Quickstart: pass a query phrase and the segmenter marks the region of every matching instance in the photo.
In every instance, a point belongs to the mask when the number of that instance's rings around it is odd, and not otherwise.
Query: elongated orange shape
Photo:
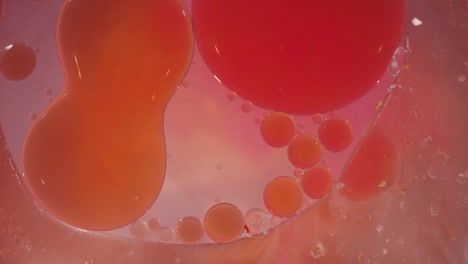
[[[178,0],[71,0],[64,3],[58,22],[57,33],[57,44],[65,75],[65,87],[61,95],[36,120],[28,133],[23,150],[23,166],[25,178],[31,192],[46,209],[62,221],[77,227],[90,230],[109,230],[124,226],[137,219],[149,209],[159,194],[164,180],[166,159],[163,124],[164,110],[177,85],[181,82],[189,66],[193,50],[193,40],[191,24],[186,7]]]

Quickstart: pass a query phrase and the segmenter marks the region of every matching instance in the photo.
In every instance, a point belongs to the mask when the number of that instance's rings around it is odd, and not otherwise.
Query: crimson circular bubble
[[[0,51],[0,71],[7,79],[15,81],[23,80],[30,76],[34,70],[36,66],[36,55],[32,47],[25,43],[11,43],[4,46]]]
[[[355,1],[341,0],[319,1],[293,0],[263,1],[239,1],[193,0],[192,11],[195,36],[201,54],[208,67],[220,82],[244,99],[262,108],[294,114],[310,114],[327,112],[350,104],[368,92],[384,74],[394,51],[398,46],[403,32],[404,18],[404,0],[387,1],[383,0],[363,0]]]

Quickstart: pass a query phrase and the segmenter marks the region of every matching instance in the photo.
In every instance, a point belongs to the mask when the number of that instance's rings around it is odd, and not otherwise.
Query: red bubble
[[[318,129],[318,137],[324,148],[332,152],[340,152],[344,150],[351,145],[353,138],[353,130],[351,126],[347,120],[337,117],[333,117],[328,119],[321,123]]]
[[[205,62],[216,77],[228,88],[244,99],[266,109],[294,114],[313,114],[319,112],[326,112],[346,106],[362,96],[372,88],[385,72],[402,35],[404,22],[404,0],[385,1],[363,0],[357,2],[344,0],[320,1],[287,0],[269,1],[240,1],[194,0],[192,4],[193,23],[198,46]]]
[[[306,135],[300,135],[295,138],[288,147],[288,157],[291,164],[298,168],[306,169],[318,163],[321,159],[323,150],[321,145],[317,138],[311,135],[304,134]]]
[[[334,184],[333,175],[329,168],[322,166],[315,166],[305,171],[301,179],[301,185],[305,194],[309,197],[313,199],[320,199],[326,196],[332,189]]]
[[[10,80],[17,81],[25,79],[31,75],[35,68],[36,64],[36,55],[32,47],[27,44],[23,43],[12,43],[4,46],[0,53],[0,70],[6,78]]]
[[[340,183],[345,184],[341,190],[342,195],[352,200],[364,200],[372,197],[387,189],[390,185],[396,172],[397,162],[397,155],[395,147],[392,141],[382,133],[373,131],[368,134],[362,141],[346,166],[340,179]]]
[[[296,131],[296,127],[295,123],[293,119],[290,115],[280,112],[269,113],[261,122],[260,131],[263,138],[267,144],[273,147],[284,147],[288,145],[293,139],[295,135]]]

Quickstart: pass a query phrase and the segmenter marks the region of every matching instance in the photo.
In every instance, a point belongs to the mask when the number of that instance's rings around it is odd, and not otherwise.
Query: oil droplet
[[[261,233],[266,230],[270,227],[269,220],[269,215],[267,212],[260,208],[253,208],[248,211],[245,215],[245,223],[248,227],[250,232],[250,235],[254,235],[260,233]]]
[[[333,175],[331,171],[328,167],[322,166],[315,166],[305,171],[301,179],[301,185],[304,192],[307,196],[313,199],[320,199],[324,197],[330,193],[332,189],[334,184]]]
[[[363,139],[358,146],[345,167],[339,181],[345,185],[340,191],[341,194],[351,200],[364,200],[372,197],[386,190],[391,185],[397,166],[397,155],[395,147],[393,143],[388,137],[377,131],[370,131]],[[385,185],[382,187],[378,186],[385,180]]]
[[[227,96],[228,100],[231,101],[235,101],[237,98],[237,94],[234,92],[230,92]]]
[[[352,143],[353,137],[353,130],[351,126],[347,120],[337,117],[333,117],[328,119],[321,123],[318,129],[318,138],[324,147],[326,149],[332,152],[340,152],[346,149]]]
[[[298,178],[302,177],[304,175],[304,171],[302,169],[296,168],[294,171],[294,176]]]
[[[155,218],[153,218],[149,220],[147,224],[148,224],[148,228],[152,231],[158,231],[160,228],[161,227],[160,220]]]
[[[291,217],[298,213],[302,207],[304,201],[304,197],[301,188],[295,179],[291,177],[281,176],[274,179],[268,183],[264,190],[263,198],[266,208],[273,214],[277,216],[286,218]]]
[[[318,163],[321,159],[323,150],[319,140],[315,137],[306,133],[305,135],[300,135],[295,138],[288,147],[288,156],[290,163],[296,167],[303,169],[306,169]]]
[[[203,225],[201,220],[197,218],[192,216],[188,216],[180,220],[176,228],[176,232],[180,240],[181,241],[187,244],[194,244],[199,242],[203,239],[204,235],[204,230]]]
[[[210,208],[205,215],[204,220],[205,232],[212,240],[216,242],[225,243],[233,241],[240,237],[244,231],[244,217],[242,213],[239,208],[232,204],[228,203],[218,203]]]
[[[279,148],[287,146],[293,139],[295,135],[296,131],[296,127],[295,123],[293,119],[290,115],[280,112],[272,112],[267,115],[262,121],[260,127],[260,132],[265,142],[270,146]]]
[[[32,47],[25,43],[11,43],[4,46],[0,52],[0,70],[6,78],[10,80],[17,81],[25,79],[31,75],[35,68],[36,64],[36,55],[34,52]]]
[[[263,118],[260,116],[256,116],[254,119],[254,121],[255,123],[260,124],[262,122]]]
[[[191,82],[188,80],[186,79],[182,81],[181,86],[185,88],[187,88],[191,86]]]
[[[158,232],[159,236],[159,241],[164,243],[168,243],[173,241],[175,238],[175,233],[173,229],[169,227],[165,226],[163,227],[161,227]]]
[[[318,113],[317,113],[313,115],[312,116],[312,121],[316,124],[320,124],[323,120],[324,119],[322,114]]]
[[[82,0],[78,1],[64,1],[58,20],[57,31],[57,44],[65,76],[64,90],[33,124],[27,135],[23,149],[23,170],[28,187],[37,200],[57,218],[73,226],[88,230],[109,230],[125,226],[135,221],[150,208],[159,194],[164,180],[166,165],[166,153],[163,116],[166,105],[189,67],[193,49],[192,26],[185,7],[180,0],[140,0],[124,1],[102,0]]]
[[[44,94],[47,96],[51,96],[53,94],[53,90],[51,88],[48,88],[44,89]]]
[[[29,115],[29,119],[33,121],[37,119],[37,114],[35,113],[30,113]]]
[[[149,232],[149,229],[147,223],[143,221],[139,220],[138,220],[131,224],[130,228],[130,232],[133,237],[137,239],[145,239]]]
[[[253,109],[253,106],[251,102],[243,102],[241,106],[241,110],[246,113],[250,113]]]

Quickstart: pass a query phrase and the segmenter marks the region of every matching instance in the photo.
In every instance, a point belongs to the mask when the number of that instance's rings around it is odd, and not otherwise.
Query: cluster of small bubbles
[[[30,237],[23,231],[19,228],[17,228],[11,232],[11,237],[16,243],[19,247],[26,251],[30,251],[32,249]]]
[[[387,69],[387,71],[390,75],[394,77],[397,76],[400,71],[405,59],[406,54],[405,53],[405,49],[402,47],[400,47],[396,49],[394,53],[391,61]]]
[[[175,237],[175,232],[172,228],[165,226],[163,227],[161,227],[158,232],[159,236],[159,241],[165,243],[169,243],[174,241]]]
[[[468,175],[466,170],[465,173],[459,173],[457,178],[457,182],[461,184],[466,183],[466,182],[468,178]]]
[[[243,102],[241,106],[241,110],[246,113],[250,113],[253,109],[253,104],[251,102],[247,101],[245,102]]]
[[[380,224],[376,226],[376,231],[380,234],[383,230],[384,229],[382,225],[381,226]]]
[[[324,246],[321,242],[317,242],[314,247],[310,250],[310,255],[315,258],[321,258],[325,256],[326,254],[326,250]]]
[[[266,230],[270,227],[270,223],[268,222],[269,218],[269,214],[264,210],[259,208],[253,208],[248,211],[245,215],[245,223],[247,226],[249,230],[250,235],[254,235],[260,233],[261,233]]]
[[[145,239],[149,232],[149,229],[147,223],[144,221],[138,220],[131,224],[130,228],[130,232],[133,237],[137,239]]]
[[[237,98],[237,94],[235,92],[232,92],[228,93],[227,97],[229,101],[235,101]]]

